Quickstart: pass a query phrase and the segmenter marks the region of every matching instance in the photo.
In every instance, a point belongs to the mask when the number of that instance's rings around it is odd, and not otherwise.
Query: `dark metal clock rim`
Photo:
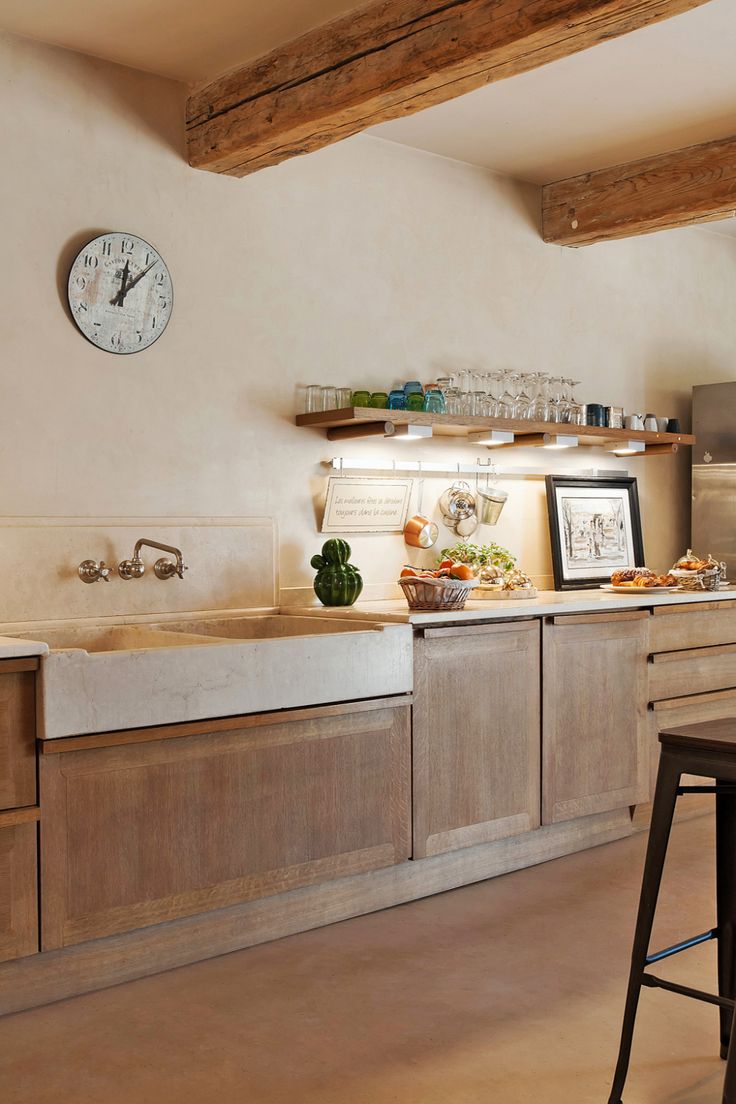
[[[109,355],[119,356],[124,355],[135,355],[146,351],[159,341],[168,326],[173,314],[174,302],[174,295],[173,282],[170,271],[159,250],[147,240],[130,231],[114,231],[110,230],[91,239],[81,247],[71,264],[67,281],[67,301],[73,321],[78,331],[88,343],[99,351]],[[71,308],[70,297],[70,286],[72,273],[76,264],[80,257],[91,244],[109,236],[117,235],[124,236],[132,236],[154,251],[159,257],[164,265],[169,276],[171,291],[171,307],[166,323],[160,333],[143,349],[133,349],[121,352],[101,347],[86,334],[79,325]]]

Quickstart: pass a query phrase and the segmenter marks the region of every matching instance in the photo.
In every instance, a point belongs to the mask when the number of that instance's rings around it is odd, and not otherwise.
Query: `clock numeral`
[[[157,320],[155,314],[152,319],[151,328],[154,329],[156,328],[156,324]]]
[[[121,244],[121,250],[122,254],[127,255],[132,255],[134,247],[134,243],[131,239],[127,239],[123,238]]]
[[[136,335],[138,339],[138,343],[139,345],[142,343],[143,339],[143,334],[141,330],[136,330]]]
[[[160,273],[156,275],[154,283],[159,287],[163,286],[166,277],[164,272],[160,272]]]
[[[76,287],[80,290],[85,290],[87,286],[87,279],[82,275],[76,276],[75,283]]]
[[[109,241],[102,241],[102,253],[103,257],[110,257],[112,250],[112,243]]]
[[[122,344],[122,336],[120,332],[114,332],[110,337],[110,343],[113,348],[120,348]]]
[[[85,267],[95,269],[98,267],[99,263],[98,257],[92,254],[85,254],[84,259],[84,263]]]
[[[154,258],[155,255],[147,251],[145,259],[144,267],[148,266]]]
[[[160,310],[165,311],[168,306],[168,300],[164,297],[160,295],[158,296],[159,306]]]
[[[78,313],[88,312],[88,304],[82,301],[77,304],[77,309]]]

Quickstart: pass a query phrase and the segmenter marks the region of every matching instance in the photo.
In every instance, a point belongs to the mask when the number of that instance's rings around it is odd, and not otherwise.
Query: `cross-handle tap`
[[[154,573],[158,579],[169,579],[175,575],[182,579],[187,568],[183,561],[183,554],[178,548],[146,538],[141,538],[136,542],[132,559],[122,561],[119,565],[118,572],[121,578],[126,579],[139,578],[143,576],[145,568],[141,555],[141,550],[144,546],[170,553],[176,558],[174,562],[163,557],[158,559],[154,565]]]
[[[103,561],[98,562],[91,559],[86,559],[80,563],[78,570],[78,574],[81,580],[86,583],[93,583],[101,580],[108,583],[111,570]]]

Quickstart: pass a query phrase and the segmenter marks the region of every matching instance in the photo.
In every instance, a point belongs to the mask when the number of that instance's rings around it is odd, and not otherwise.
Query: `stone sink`
[[[42,660],[38,707],[38,736],[47,739],[340,702],[406,693],[412,690],[412,628],[408,625],[346,620],[337,621],[284,614],[254,614],[246,616],[186,619],[163,623],[79,626],[72,625],[7,635],[46,642],[51,650]]]

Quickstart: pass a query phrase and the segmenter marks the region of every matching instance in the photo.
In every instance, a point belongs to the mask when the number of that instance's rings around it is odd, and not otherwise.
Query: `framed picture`
[[[573,478],[549,475],[546,484],[555,589],[559,591],[596,587],[609,582],[612,572],[617,569],[644,565],[643,541],[636,479],[632,477],[608,478]]]

